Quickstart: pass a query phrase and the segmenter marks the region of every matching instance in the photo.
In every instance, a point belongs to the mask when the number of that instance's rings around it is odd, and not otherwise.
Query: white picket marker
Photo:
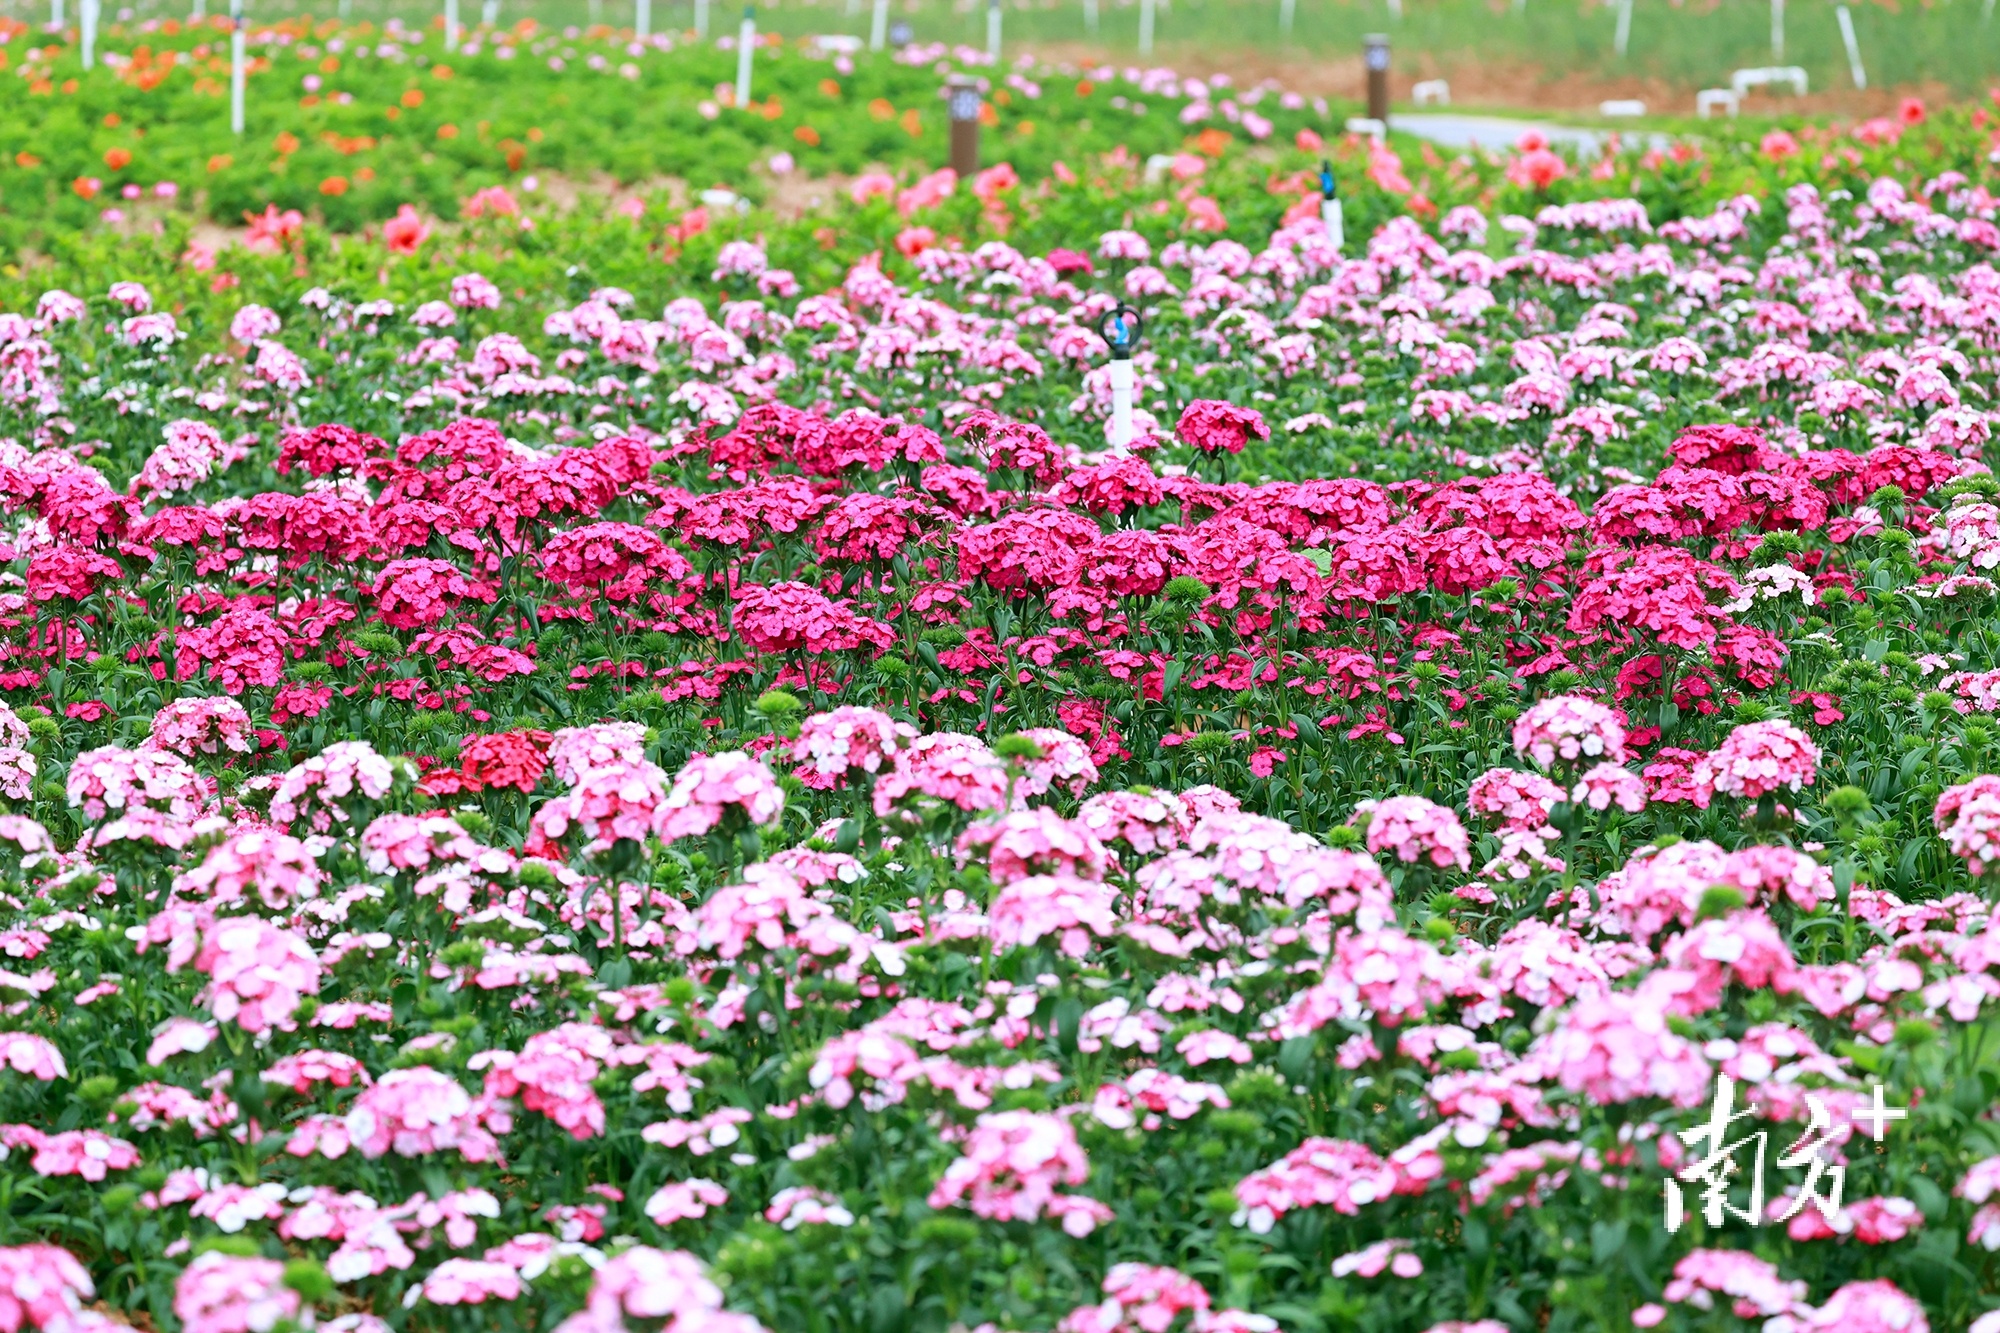
[[[246,72],[245,27],[243,16],[243,0],[230,0],[231,39],[231,74],[230,85],[231,129],[239,137],[245,133],[245,88]]]
[[[1099,20],[1099,11],[1098,0],[1083,0],[1083,12],[1086,31],[1091,34],[1095,34],[1098,30]]]
[[[709,36],[710,26],[710,0],[695,0],[694,16],[696,37],[704,40]]]
[[[1296,5],[1296,0],[1280,0],[1279,15],[1279,30],[1281,35],[1288,37],[1292,34],[1294,28]]]
[[[1866,76],[1849,7],[1843,4],[1836,7],[1836,15],[1846,52],[1853,84],[1858,91],[1867,88]],[[1987,13],[1991,11],[1993,0],[1986,0]]]
[[[1002,40],[1002,15],[1000,0],[988,0],[987,13],[987,52],[990,58],[997,62],[1001,54]]]
[[[635,0],[635,38],[640,41],[647,41],[651,35],[651,0]],[[493,4],[497,7],[497,0],[488,0]]]
[[[1771,42],[1774,62],[1784,58],[1784,0],[1771,0]]]
[[[869,46],[871,50],[879,51],[885,48],[887,34],[889,7],[888,0],[874,0]]]
[[[1150,55],[1153,51],[1155,20],[1155,0],[1141,0],[1140,10],[1138,48],[1141,55]]]
[[[80,0],[81,54],[82,67],[86,70],[94,69],[98,19],[98,0]]]
[[[757,31],[753,5],[746,4],[738,38],[738,64],[735,91],[735,106],[739,108],[747,107],[751,99],[753,58],[757,37]]]
[[[1633,5],[1633,0],[1619,0],[1615,38],[1615,51],[1618,58],[1622,60],[1626,57],[1628,51]]]
[[[462,39],[458,0],[445,0],[444,9],[444,39],[447,51],[457,51],[461,45]]]

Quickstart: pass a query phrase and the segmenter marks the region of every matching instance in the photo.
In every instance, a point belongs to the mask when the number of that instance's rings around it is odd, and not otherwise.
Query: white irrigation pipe
[[[230,107],[232,133],[240,137],[245,133],[245,85],[246,73],[245,28],[243,17],[243,0],[230,0],[231,48]]]
[[[1852,80],[1856,89],[1864,91],[1867,85],[1865,72],[1849,7],[1843,4],[1836,7],[1836,14],[1847,56]],[[1991,11],[1993,0],[1986,0],[1987,12]]]
[[[746,108],[751,100],[753,57],[757,36],[754,6],[746,4],[738,38],[738,64],[735,91],[735,105],[739,108]]]

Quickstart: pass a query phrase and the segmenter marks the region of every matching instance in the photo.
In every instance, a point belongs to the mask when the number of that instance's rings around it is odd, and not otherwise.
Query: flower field
[[[1344,254],[1319,220],[1308,124],[1277,126],[1266,155],[1182,145],[1161,181],[1121,147],[1070,149],[1071,175],[865,173],[804,219],[659,202],[633,216],[562,214],[497,183],[342,239],[262,196],[245,246],[94,229],[0,285],[0,797],[0,1329],[669,1330],[673,1333],[1506,1333],[1618,1329],[1996,1333],[2000,1284],[2000,774],[2000,485],[1987,467],[2000,343],[2000,231],[1982,120],[1907,118],[1577,168],[1532,145],[1500,162],[1431,165],[1350,139],[1325,146],[1353,182]],[[1111,448],[1104,319],[1125,302],[1143,316],[1134,440]],[[1722,1079],[1767,1188],[1692,1182]]]

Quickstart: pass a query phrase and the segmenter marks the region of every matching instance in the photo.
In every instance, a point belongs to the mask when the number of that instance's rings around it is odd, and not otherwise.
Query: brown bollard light
[[[1367,80],[1367,115],[1387,125],[1390,105],[1389,87],[1390,45],[1388,36],[1383,34],[1364,35],[1364,62]]]
[[[949,164],[960,180],[969,180],[979,170],[980,152],[979,148],[981,96],[975,83],[970,79],[955,77],[947,84],[947,104],[950,127]]]

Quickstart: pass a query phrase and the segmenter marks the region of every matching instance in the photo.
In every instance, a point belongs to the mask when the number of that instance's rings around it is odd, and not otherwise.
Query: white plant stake
[[[1141,55],[1150,55],[1153,49],[1155,18],[1155,0],[1141,0],[1140,11],[1138,48]]]
[[[1784,58],[1784,0],[1771,0],[1771,42],[1774,62]]]
[[[1843,4],[1836,7],[1836,15],[1846,52],[1853,84],[1858,91],[1867,88],[1866,76],[1849,7]],[[1994,0],[1986,0],[1986,10],[1990,14]]]
[[[1626,57],[1629,47],[1630,28],[1632,18],[1633,0],[1619,0],[1615,38],[1615,51],[1618,58],[1622,60]]]
[[[1085,27],[1088,33],[1094,34],[1098,31],[1099,21],[1099,9],[1098,0],[1083,0],[1083,11]]]
[[[98,0],[81,0],[80,8],[81,44],[81,58],[83,69],[88,70],[94,68],[98,18]]]
[[[445,0],[444,11],[444,38],[447,51],[455,51],[459,49],[462,39],[458,0]]]
[[[65,27],[65,0],[52,0],[51,28],[59,32]]]
[[[694,19],[697,38],[705,40],[709,36],[710,26],[710,0],[695,0]]]
[[[647,41],[651,35],[651,0],[635,0],[635,38],[640,41]],[[488,0],[488,3],[497,8],[497,0]]]
[[[748,107],[751,98],[753,59],[757,36],[753,5],[746,4],[738,38],[738,64],[735,91],[735,105],[739,108]]]
[[[245,28],[243,16],[243,0],[230,0],[231,39],[230,113],[232,133],[240,137],[245,133],[245,85],[246,73]]]
[[[987,52],[990,58],[997,62],[1001,54],[1002,32],[1002,13],[999,0],[988,0],[987,13]]]
[[[888,0],[874,0],[869,44],[871,50],[879,51],[885,48],[887,34],[889,9]]]
[[[1296,0],[1280,0],[1279,19],[1279,30],[1281,35],[1289,37],[1294,29],[1296,6]]]

